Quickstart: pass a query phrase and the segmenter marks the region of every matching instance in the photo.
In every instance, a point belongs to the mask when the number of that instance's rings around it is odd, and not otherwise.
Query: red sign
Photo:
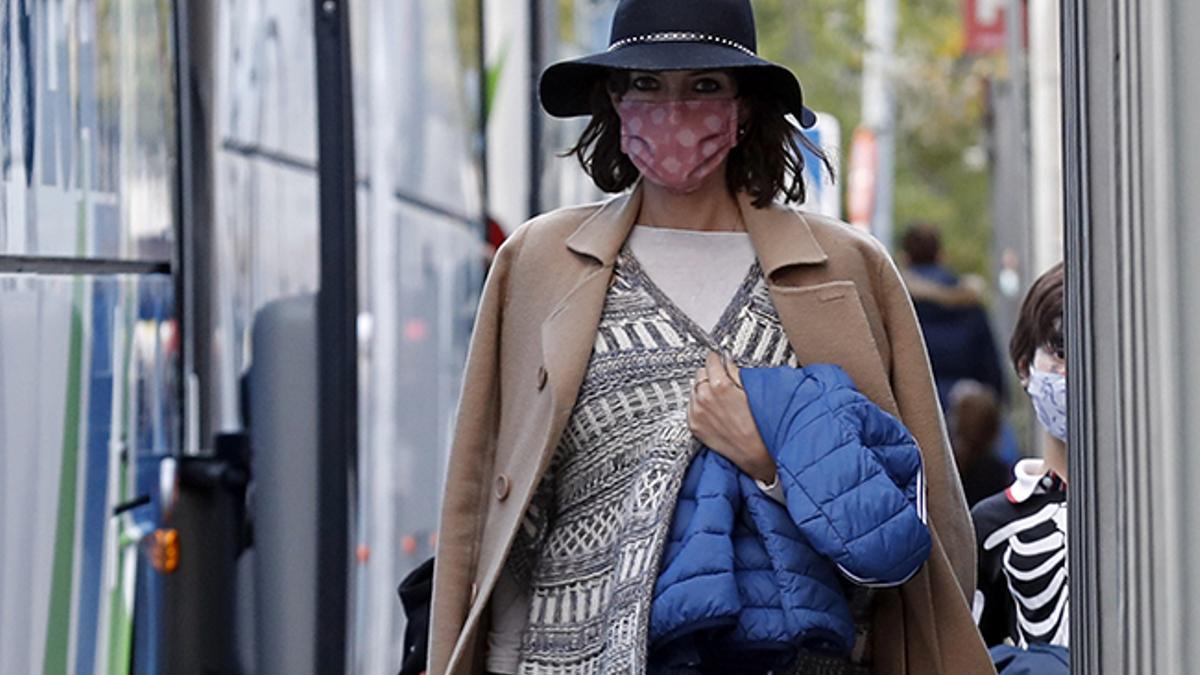
[[[1007,10],[1010,0],[963,0],[963,17],[966,37],[964,50],[967,54],[982,55],[1004,50],[1006,46],[1007,24]]]
[[[860,128],[854,134],[850,150],[850,156],[848,168],[847,207],[847,215],[851,224],[869,231],[875,207],[878,173],[878,144],[876,135],[870,129]]]

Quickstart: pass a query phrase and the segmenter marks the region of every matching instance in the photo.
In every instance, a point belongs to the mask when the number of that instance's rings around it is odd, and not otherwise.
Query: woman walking
[[[557,210],[525,224],[501,247],[487,282],[472,342],[443,505],[434,586],[429,673],[662,673],[647,642],[652,596],[682,480],[699,442],[723,456],[782,503],[776,472],[740,385],[738,368],[837,364],[874,404],[901,419],[921,447],[932,548],[928,563],[898,588],[869,591],[845,581],[861,633],[853,654],[813,655],[823,672],[954,675],[993,672],[967,606],[975,571],[973,532],[946,441],[922,339],[898,272],[880,244],[838,222],[794,211],[776,202],[804,200],[797,132],[786,116],[813,123],[794,74],[755,55],[755,29],[749,0],[624,0],[618,4],[608,51],[550,67],[541,78],[542,104],[552,116],[592,116],[574,152],[599,188],[620,195],[604,203]]]

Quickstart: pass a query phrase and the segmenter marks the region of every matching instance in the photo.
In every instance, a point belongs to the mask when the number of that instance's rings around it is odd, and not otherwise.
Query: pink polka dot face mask
[[[673,191],[683,193],[693,193],[720,165],[737,144],[738,100],[732,98],[662,102],[644,101],[623,101],[617,104],[617,112],[621,120],[621,148],[647,180]]]

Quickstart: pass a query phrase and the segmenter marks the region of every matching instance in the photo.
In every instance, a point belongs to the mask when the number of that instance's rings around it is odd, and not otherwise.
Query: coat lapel
[[[797,267],[827,266],[828,258],[802,214],[787,208],[774,206],[763,209],[754,208],[744,195],[741,200],[742,215],[759,259],[772,299],[796,356],[802,365],[821,363],[835,364],[845,370],[860,391],[893,416],[898,410],[880,354],[854,282],[823,275],[830,280],[811,285],[789,285],[784,280],[787,271]]]
[[[556,441],[575,403],[593,348],[605,299],[612,277],[615,260],[637,218],[641,204],[641,189],[636,187],[630,194],[610,201],[594,215],[580,225],[565,243],[570,250],[588,261],[576,282],[550,313],[542,325],[541,334],[543,358],[553,403],[554,415],[550,425],[546,446],[540,456],[540,467],[544,470]]]
[[[613,271],[613,267],[595,265],[564,298],[542,325],[541,335],[543,356],[553,403],[555,423],[572,409],[593,349],[606,294]]]
[[[514,501],[526,504],[547,469],[576,400],[593,348],[616,258],[638,214],[640,207],[640,190],[635,189],[631,194],[612,199],[581,224],[566,241],[566,247],[582,259],[573,274],[556,282],[556,286],[568,288],[544,319],[541,326],[541,360],[552,405],[551,414],[542,416],[535,452],[510,452],[501,472],[515,481],[512,486]],[[474,590],[467,618],[451,657],[452,665],[463,657],[462,652],[478,624],[519,523],[520,513],[513,511],[513,520],[496,529],[491,542],[485,532],[484,549],[496,554],[481,564],[478,585]]]

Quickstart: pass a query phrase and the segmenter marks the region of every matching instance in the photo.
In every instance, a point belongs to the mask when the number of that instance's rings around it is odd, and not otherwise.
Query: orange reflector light
[[[364,544],[365,545],[359,545],[356,550],[356,556],[359,563],[363,564],[367,563],[370,557],[370,547]]]
[[[153,567],[160,572],[169,573],[176,571],[179,565],[179,537],[176,529],[156,529],[153,534],[153,538],[150,548],[150,556]]]
[[[402,541],[402,546],[405,553],[409,555],[412,555],[416,553],[418,546],[416,538],[412,536],[405,536]]]

